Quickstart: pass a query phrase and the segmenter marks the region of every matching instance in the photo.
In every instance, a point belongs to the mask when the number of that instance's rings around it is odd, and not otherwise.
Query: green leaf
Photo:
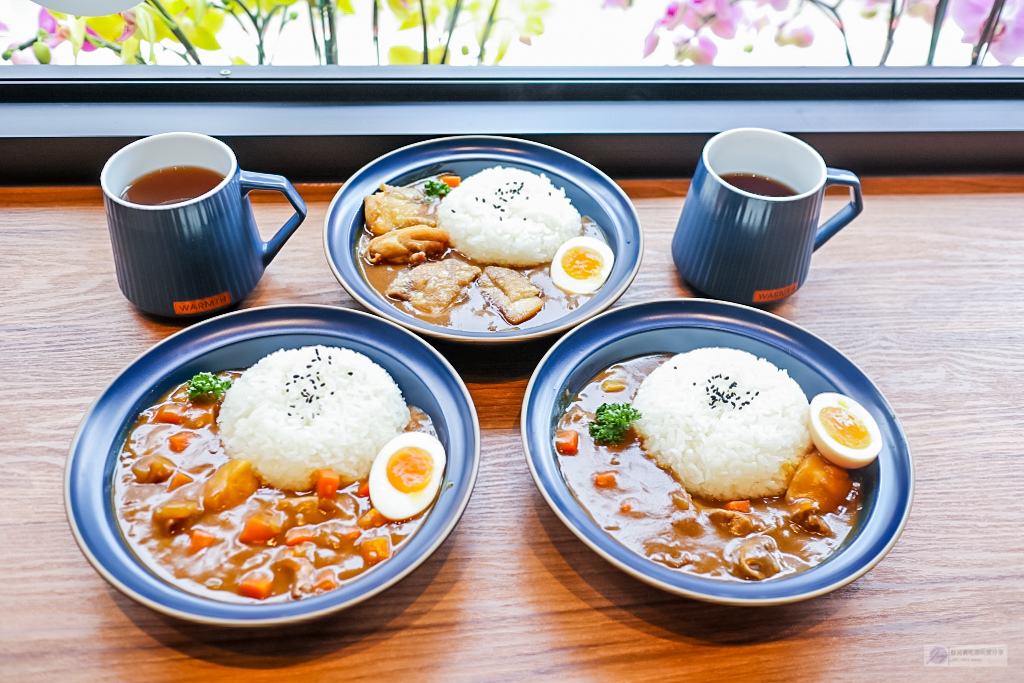
[[[355,10],[351,4],[350,0],[337,0],[337,7],[338,11],[345,15],[351,15],[355,14]]]
[[[544,27],[543,20],[538,16],[529,16],[520,32],[527,36],[538,36],[544,33]]]
[[[493,64],[498,65],[504,57],[509,47],[513,36],[513,31],[507,30],[502,34],[498,49]]]
[[[428,50],[429,60],[430,64],[439,64],[444,53],[444,45],[439,45]]]
[[[195,47],[206,50],[217,50],[221,47],[214,34],[207,28],[201,26],[194,29],[194,35],[190,35],[189,38]]]
[[[633,422],[641,417],[641,413],[627,403],[610,404],[605,403],[598,408],[595,414],[595,421],[589,425],[589,432],[596,442],[602,444],[613,444],[621,442],[630,426]]]
[[[120,15],[109,15],[111,16],[91,17],[86,20],[87,26],[104,39],[114,43],[124,30],[126,23]]]
[[[121,48],[120,59],[123,64],[136,64],[136,57],[139,55],[140,41],[139,37],[134,35],[121,43]]]
[[[203,372],[195,375],[188,383],[188,397],[190,401],[202,400],[203,401],[211,401],[219,399],[232,385],[231,380],[226,378],[222,379],[209,372]]]
[[[156,28],[154,20],[153,11],[148,5],[141,5],[136,7],[136,24],[137,30],[144,40],[151,43],[155,42],[156,36]]]
[[[408,46],[396,46],[389,49],[388,54],[388,63],[394,65],[403,65],[422,64],[422,51],[414,49]]]
[[[202,25],[207,13],[208,8],[208,4],[207,0],[195,0],[195,3],[193,7],[193,16],[197,25]]]
[[[80,17],[72,17],[68,24],[70,35],[70,39],[72,43],[74,53],[77,54],[83,45],[86,33],[86,22],[84,18]]]

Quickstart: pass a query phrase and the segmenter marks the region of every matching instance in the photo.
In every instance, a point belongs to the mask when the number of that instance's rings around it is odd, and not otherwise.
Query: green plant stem
[[[942,25],[944,21],[948,6],[949,0],[939,0],[936,6],[933,22],[933,27],[930,42],[926,65],[930,66],[933,64]]]
[[[462,8],[463,0],[457,0],[456,5],[453,9],[447,26],[447,35],[443,52],[440,62],[442,64],[446,64],[449,53],[449,49],[452,35],[457,24],[457,20]]]
[[[109,49],[119,55],[122,53],[122,46],[95,35],[87,34],[84,39],[99,47],[101,47]],[[145,64],[145,61],[140,54],[135,54],[135,62],[138,64]],[[175,53],[182,57],[183,61],[188,62],[187,58],[179,53]]]
[[[488,18],[481,36],[480,45],[480,50],[478,60],[478,65],[483,64],[485,53],[485,46],[496,19],[497,10],[500,0],[494,0]]]
[[[1005,4],[1005,0],[995,0],[978,42],[974,47],[972,51],[971,66],[977,66],[981,65],[984,55],[993,37],[1003,8]]]
[[[283,28],[287,14],[283,11],[286,6],[278,4],[273,6],[264,19],[260,31],[260,40],[262,44],[265,40],[265,34],[276,14],[281,10],[281,20],[278,29],[278,36]],[[267,60],[268,63],[273,63],[274,53],[270,53]]]
[[[239,7],[249,20],[256,34],[257,61],[259,65],[264,65],[266,56],[264,48],[263,31],[258,9],[254,12],[250,12],[240,0],[234,0],[235,4]]]
[[[320,43],[317,36],[316,27],[314,16],[314,6],[315,0],[308,0],[307,3],[309,10],[308,14],[313,45],[317,63],[319,64],[323,63],[322,53],[320,47]]]
[[[1,56],[6,60],[10,59],[13,53],[30,47],[36,43],[39,39],[38,36],[27,40],[21,44],[16,46],[13,46],[4,51]]]
[[[376,56],[376,60],[377,66],[381,66],[379,40],[379,0],[374,0],[373,4],[372,21],[372,35]]]
[[[842,19],[839,16],[835,6],[831,6],[819,0],[809,0],[813,6],[817,7],[821,11],[834,23],[840,32],[843,38],[844,46],[848,65],[852,66],[853,62],[849,47],[849,44]]]
[[[165,23],[174,36],[182,45],[196,65],[201,65],[201,61],[195,48],[184,34],[174,19],[159,0],[146,0],[146,2],[156,9],[160,14]]]
[[[423,54],[422,63],[425,64],[429,64],[428,40],[426,11],[425,6],[425,0],[419,0],[422,29]]]
[[[904,4],[900,4],[897,8],[898,0],[891,0],[890,7],[890,19],[887,31],[887,36],[882,55],[879,63],[880,67],[885,65],[894,43],[895,32],[898,26],[901,14],[904,8]]]
[[[336,8],[333,0],[323,0],[327,10],[327,16],[328,26],[330,33],[330,39],[328,43],[328,64],[338,64],[338,47],[336,23]]]

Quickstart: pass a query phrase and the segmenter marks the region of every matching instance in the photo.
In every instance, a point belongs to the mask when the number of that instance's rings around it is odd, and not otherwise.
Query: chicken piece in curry
[[[517,325],[536,315],[544,305],[541,295],[541,290],[530,282],[528,278],[513,269],[496,266],[487,266],[480,278],[480,285],[484,298],[499,310],[501,314],[510,324]]]
[[[364,200],[365,222],[370,232],[377,237],[396,229],[420,225],[436,228],[436,203],[415,187],[400,187],[383,184],[380,192],[367,196]]]
[[[402,273],[394,279],[386,291],[387,295],[396,299],[410,302],[414,308],[428,314],[435,314],[445,310],[458,300],[467,286],[481,274],[480,268],[452,259],[440,261],[424,263]]]

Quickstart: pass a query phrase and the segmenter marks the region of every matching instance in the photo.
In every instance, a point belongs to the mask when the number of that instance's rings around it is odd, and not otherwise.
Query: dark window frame
[[[581,156],[618,178],[690,176],[703,142],[717,131],[742,125],[769,127],[795,134],[819,148],[829,164],[875,175],[985,173],[1020,173],[1024,165],[1024,72],[1013,67],[821,68],[647,67],[524,68],[514,67],[105,67],[17,66],[0,69],[0,179],[2,185],[94,183],[104,159],[131,139],[169,130],[194,130],[218,136],[233,145],[244,168],[282,173],[297,181],[340,181],[374,157],[409,142],[440,136],[471,133],[508,135],[546,142]]]

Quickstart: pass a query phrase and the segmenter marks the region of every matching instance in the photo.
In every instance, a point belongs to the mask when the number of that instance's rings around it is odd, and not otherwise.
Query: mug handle
[[[304,220],[307,214],[306,204],[294,187],[287,179],[279,175],[259,173],[240,170],[240,185],[244,198],[251,190],[271,190],[283,193],[295,210],[294,214],[285,224],[269,241],[262,243],[262,251],[263,267],[268,266],[284,244]]]
[[[861,185],[858,177],[850,171],[839,169],[827,168],[826,182],[825,186],[834,185],[843,185],[851,188],[853,197],[852,201],[824,223],[817,229],[813,249],[816,250],[837,233],[863,211],[863,203]]]

